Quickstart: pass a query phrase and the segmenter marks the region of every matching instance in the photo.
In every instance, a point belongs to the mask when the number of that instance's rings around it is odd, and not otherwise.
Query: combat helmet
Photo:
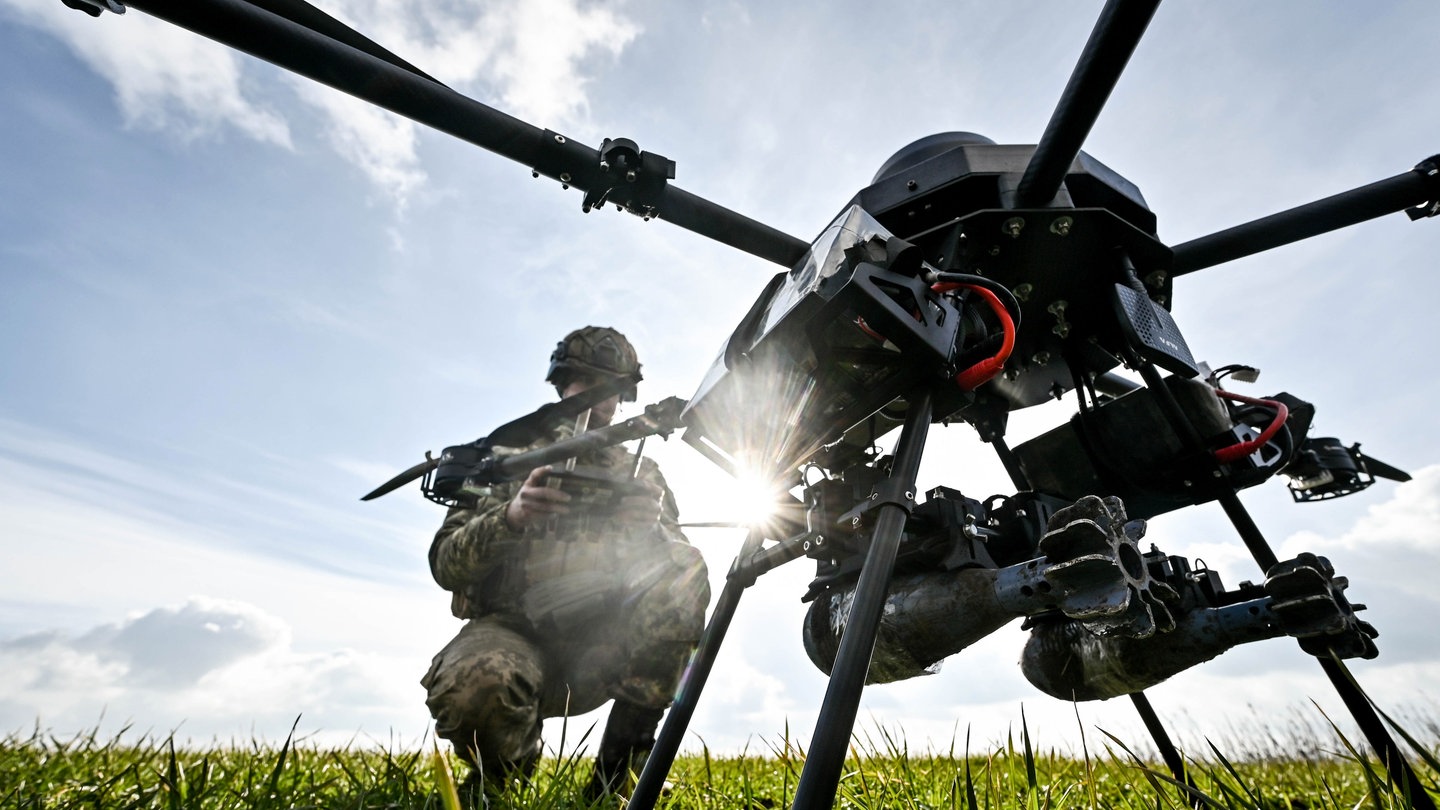
[[[571,332],[560,341],[551,356],[551,363],[544,381],[554,384],[561,392],[576,376],[585,375],[603,378],[631,374],[639,375],[641,366],[636,351],[626,337],[617,330],[607,327],[587,326]],[[636,400],[636,388],[632,385],[621,394],[622,400],[628,402]]]

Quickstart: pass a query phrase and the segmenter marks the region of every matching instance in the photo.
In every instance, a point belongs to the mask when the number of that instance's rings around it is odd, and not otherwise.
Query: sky
[[[199,740],[282,740],[293,724],[311,741],[419,745],[430,728],[418,677],[459,625],[426,568],[426,549],[443,513],[411,487],[368,504],[358,497],[440,447],[469,441],[554,397],[543,378],[554,341],[579,324],[614,325],[633,339],[645,364],[640,403],[689,395],[776,266],[658,221],[580,209],[580,196],[499,157],[373,108],[136,12],[92,19],[53,0],[0,1],[0,621],[0,733],[105,731]],[[816,8],[772,2],[326,0],[321,6],[463,94],[589,145],[621,136],[677,161],[675,185],[809,241],[892,153],[919,136],[962,128],[1017,145],[1036,142],[1102,5],[1098,2],[898,2],[888,12],[847,0]],[[1429,579],[1440,560],[1440,443],[1433,416],[1440,380],[1434,333],[1440,222],[1394,215],[1178,279],[1173,312],[1199,359],[1261,367],[1254,395],[1287,390],[1317,405],[1316,435],[1334,435],[1416,475],[1337,501],[1297,506],[1274,480],[1242,496],[1282,558],[1307,550],[1329,556],[1380,633],[1380,658],[1351,666],[1383,710],[1434,717],[1440,640],[1422,619],[1440,610]],[[1440,149],[1440,90],[1429,78],[1440,7],[1429,3],[1219,2],[1162,5],[1084,149],[1141,188],[1168,245],[1403,172]],[[1096,747],[1100,729],[1145,742],[1128,701],[1074,705],[1042,696],[1020,676],[1018,622],[948,660],[938,674],[866,690],[857,731],[901,733],[913,749],[1003,740],[1024,719],[1040,745]],[[685,743],[736,754],[808,739],[826,682],[800,648],[801,595],[814,570],[801,560],[765,576],[746,593]],[[1290,642],[1277,640],[1235,650],[1148,692],[1182,746],[1323,728],[1323,714],[1347,722],[1319,669]],[[1217,569],[1229,586],[1261,575],[1213,504],[1153,519],[1148,540]],[[1012,491],[996,462],[962,425],[934,430],[919,479],[980,497]],[[729,520],[738,510],[727,478],[676,439],[646,444],[674,486],[685,521]],[[691,529],[717,590],[742,538],[735,529]],[[1012,445],[1069,417],[1069,400],[1013,415]],[[570,720],[571,745],[604,711]]]

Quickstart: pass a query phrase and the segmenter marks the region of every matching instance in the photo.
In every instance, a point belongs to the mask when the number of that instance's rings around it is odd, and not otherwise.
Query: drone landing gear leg
[[[1436,805],[1384,725],[1375,707],[1343,661],[1333,656],[1317,658],[1319,664],[1369,743],[1381,760],[1392,780],[1408,795],[1410,806],[1418,810],[1436,810]],[[1275,554],[1234,491],[1221,494],[1219,502],[1258,564],[1268,572],[1278,561]]]
[[[1146,695],[1142,692],[1131,693],[1130,697],[1160,754],[1175,779],[1186,786],[1192,808],[1204,807],[1204,795],[1190,777],[1185,767],[1183,757],[1173,743]],[[988,433],[981,437],[993,447],[1018,491],[1031,490],[1031,485],[1020,464],[1001,433]]]
[[[669,711],[643,768],[627,807],[633,810],[652,810],[659,798],[704,686],[744,590],[754,583],[756,577],[791,557],[755,565],[750,563],[760,549],[763,539],[761,531],[752,529],[732,566],[723,589],[690,664],[681,680],[676,699]]]
[[[1186,786],[1190,806],[1199,810],[1207,805],[1206,796],[1192,780],[1185,766],[1183,758],[1170,739],[1157,714],[1145,694],[1141,691],[1130,694],[1132,702],[1152,737],[1162,757],[1175,779]]]
[[[1320,665],[1371,746],[1380,758],[1391,778],[1407,795],[1411,806],[1417,810],[1436,810],[1436,805],[1384,726],[1375,708],[1343,662],[1334,657],[1322,658]],[[1183,444],[1193,451],[1204,451],[1204,444],[1154,365],[1132,357],[1130,364],[1138,370]],[[1232,487],[1218,491],[1217,499],[1255,560],[1268,573],[1279,561]]]
[[[879,505],[873,536],[857,583],[848,622],[841,640],[792,806],[793,810],[821,810],[832,807],[848,748],[902,532],[915,495],[916,478],[933,412],[932,394],[926,390],[907,398],[908,406],[904,426],[897,445],[890,477],[871,494]]]

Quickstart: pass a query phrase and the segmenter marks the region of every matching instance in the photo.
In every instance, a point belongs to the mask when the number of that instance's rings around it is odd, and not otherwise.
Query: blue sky
[[[412,489],[363,505],[357,497],[431,450],[474,438],[552,396],[542,379],[553,342],[580,323],[613,324],[637,342],[646,368],[641,401],[689,395],[774,266],[661,223],[580,209],[579,196],[498,157],[388,116],[135,12],[93,20],[52,0],[0,0],[0,342],[0,661],[0,731],[41,724],[63,732],[107,723],[201,738],[283,734],[295,717],[316,736],[419,739],[428,725],[417,677],[458,626],[425,568],[425,549],[442,513]],[[905,2],[883,17],[870,5],[707,4],[352,0],[323,6],[461,92],[591,145],[619,135],[677,161],[677,185],[807,240],[904,143],[939,130],[972,129],[1003,143],[1035,142],[1102,4]],[[1180,279],[1174,312],[1199,358],[1263,368],[1258,394],[1286,389],[1317,404],[1319,435],[1337,435],[1418,476],[1333,503],[1295,507],[1274,481],[1244,496],[1283,557],[1305,549],[1331,555],[1380,630],[1381,658],[1354,668],[1384,707],[1413,706],[1440,676],[1440,644],[1413,620],[1440,608],[1424,577],[1440,559],[1440,447],[1432,417],[1440,371],[1433,331],[1440,227],[1396,215]],[[1085,149],[1139,186],[1171,244],[1404,171],[1440,148],[1440,92],[1427,80],[1440,10],[1431,3],[1225,3],[1163,5]],[[791,563],[749,592],[691,730],[722,751],[810,727],[824,683],[798,644],[805,563]],[[1024,636],[1013,626],[949,661],[939,675],[868,691],[861,723],[903,728],[912,742],[999,738],[1024,710],[1050,740],[1073,740],[1076,727],[1136,728],[1123,701],[1073,708],[1035,693],[1014,666]],[[1254,722],[1254,706],[1333,705],[1316,667],[1284,641],[1234,651],[1151,692],[1184,738]],[[1213,506],[1156,519],[1148,536],[1168,551],[1203,557],[1233,584],[1259,575]],[[997,464],[959,426],[932,441],[921,479],[979,496],[1008,490]],[[690,521],[727,518],[724,478],[677,441],[654,447]],[[740,544],[733,531],[693,531],[717,580]],[[1015,416],[1015,441],[1066,418],[1065,404]]]

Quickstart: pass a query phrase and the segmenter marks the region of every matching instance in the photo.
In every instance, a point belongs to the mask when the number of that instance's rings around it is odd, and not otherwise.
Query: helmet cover
[[[586,326],[568,333],[557,345],[551,356],[551,363],[545,379],[562,391],[577,377],[585,376],[603,378],[634,374],[639,375],[641,366],[635,348],[621,332],[609,327]],[[635,401],[636,387],[632,386],[621,394],[624,401]]]

